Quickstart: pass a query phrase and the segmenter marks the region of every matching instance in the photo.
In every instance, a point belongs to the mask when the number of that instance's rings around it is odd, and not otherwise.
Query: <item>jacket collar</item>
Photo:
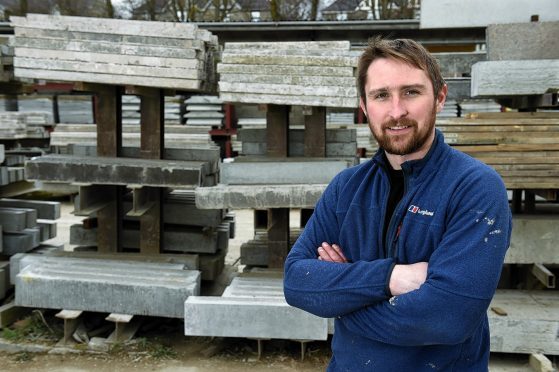
[[[446,153],[450,147],[444,143],[444,135],[437,129],[435,129],[435,137],[430,149],[422,159],[406,161],[401,165],[405,175],[414,178],[424,177],[430,174],[436,170],[437,166],[429,166],[429,164],[437,164],[444,158]],[[373,161],[385,168],[389,167],[386,158],[383,154],[384,150],[379,148],[373,157]]]

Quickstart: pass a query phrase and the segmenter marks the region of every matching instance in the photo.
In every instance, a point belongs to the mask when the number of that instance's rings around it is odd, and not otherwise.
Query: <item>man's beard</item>
[[[436,119],[436,107],[434,107],[424,129],[420,131],[416,120],[407,118],[402,118],[398,120],[392,119],[385,122],[378,129],[375,125],[371,124],[370,125],[371,130],[380,147],[388,153],[395,155],[407,155],[416,152],[424,146],[433,131]],[[384,132],[390,127],[395,127],[397,126],[404,126],[411,127],[413,131],[411,134],[399,135],[388,135]]]

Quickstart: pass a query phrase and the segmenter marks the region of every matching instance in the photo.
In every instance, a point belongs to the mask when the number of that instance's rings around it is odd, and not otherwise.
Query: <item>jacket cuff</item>
[[[392,262],[392,263],[387,272],[386,280],[385,285],[385,292],[389,298],[393,296],[391,293],[389,286],[390,281],[393,270],[396,264],[396,262]]]

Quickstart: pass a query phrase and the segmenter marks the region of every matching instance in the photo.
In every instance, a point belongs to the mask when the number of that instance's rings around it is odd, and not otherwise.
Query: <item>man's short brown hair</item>
[[[403,62],[426,72],[430,79],[432,84],[435,96],[436,97],[445,83],[438,64],[434,57],[422,46],[418,43],[410,39],[399,39],[389,40],[378,36],[369,39],[367,46],[361,55],[358,62],[357,79],[357,86],[359,95],[362,100],[366,102],[366,96],[365,87],[367,80],[367,71],[372,62],[380,58],[389,58]]]

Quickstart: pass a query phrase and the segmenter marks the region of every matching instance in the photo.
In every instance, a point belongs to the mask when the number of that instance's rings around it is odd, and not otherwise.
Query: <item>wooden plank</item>
[[[268,210],[268,227],[267,231],[268,235],[268,246],[269,254],[268,267],[273,268],[282,268],[289,251],[289,208],[274,208]]]
[[[310,115],[305,115],[304,147],[304,157],[326,157],[326,107],[309,107]]]
[[[141,98],[140,110],[141,114],[141,152],[142,158],[151,159],[162,159],[164,147],[164,98],[163,91],[159,89],[143,89],[139,91]],[[160,253],[161,249],[162,235],[162,190],[158,188],[144,188],[146,192],[151,194],[150,198],[152,205],[150,209],[140,217],[140,252],[143,254],[149,254]]]
[[[288,150],[289,142],[289,113],[290,107],[286,105],[268,105],[266,114],[267,128],[266,134],[267,138],[267,156],[274,157],[287,157],[289,152]]]
[[[122,145],[122,91],[120,87],[112,86],[102,86],[97,85],[89,87],[96,91],[95,102],[95,112],[98,138],[97,139],[97,152],[98,156],[103,156],[116,157],[120,156]],[[98,225],[97,246],[98,252],[109,253],[119,252],[121,233],[122,235],[122,219],[120,218],[122,211],[120,196],[122,190],[117,186],[108,186],[105,193],[110,201],[105,207],[97,211]]]

